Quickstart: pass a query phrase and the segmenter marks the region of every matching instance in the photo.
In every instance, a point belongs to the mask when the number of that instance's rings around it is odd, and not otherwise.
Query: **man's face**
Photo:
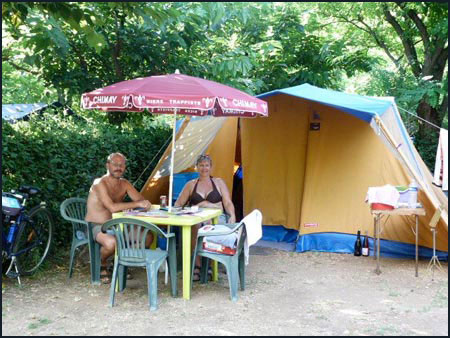
[[[122,177],[125,171],[126,167],[125,160],[123,157],[119,156],[114,156],[114,158],[113,156],[108,164],[107,162],[107,169],[111,176],[118,179]]]

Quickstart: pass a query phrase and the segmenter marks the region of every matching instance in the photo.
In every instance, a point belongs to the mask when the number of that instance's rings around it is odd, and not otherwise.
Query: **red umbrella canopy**
[[[204,79],[180,74],[171,74],[146,77],[121,82],[83,94],[81,99],[82,109],[101,109],[107,111],[141,111],[146,108],[153,113],[171,114],[176,110],[176,114],[254,117],[258,115],[263,116],[268,116],[268,108],[266,102],[234,88]]]

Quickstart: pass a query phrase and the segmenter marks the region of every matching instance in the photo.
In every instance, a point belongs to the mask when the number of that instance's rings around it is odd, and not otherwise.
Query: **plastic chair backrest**
[[[145,245],[147,234],[151,231],[155,232],[158,237],[165,236],[163,237],[168,237],[163,231],[154,224],[140,220],[129,218],[117,218],[106,222],[102,226],[102,231],[104,230],[113,229],[115,233],[117,243],[116,247],[119,258],[123,258],[137,262],[141,262],[145,261],[145,252],[146,248]]]
[[[85,199],[81,198],[69,198],[62,203],[60,207],[60,212],[62,216],[65,220],[70,221],[73,227],[74,235],[76,235],[77,231],[86,232],[86,225],[89,223],[84,220],[87,210],[87,203]]]
[[[245,241],[246,235],[247,235],[245,227],[245,224],[242,220],[238,230],[237,236],[238,240],[237,247],[237,252],[239,253],[243,248]]]

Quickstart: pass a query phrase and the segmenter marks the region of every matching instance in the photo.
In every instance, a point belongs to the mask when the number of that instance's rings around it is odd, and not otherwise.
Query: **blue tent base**
[[[294,252],[295,252],[296,247],[295,243],[282,242],[266,241],[262,239],[260,239],[260,240],[253,245],[253,246],[258,247],[275,249],[283,251]]]
[[[279,242],[295,243],[298,236],[298,230],[288,229],[280,225],[278,226],[274,226],[270,225],[272,226],[264,226],[262,227],[263,231],[262,240],[266,241]]]
[[[284,228],[283,226],[263,226],[263,235],[262,240],[269,242],[280,242],[295,243],[295,252],[315,251],[353,254],[356,235],[352,234],[336,233],[317,233],[298,236],[298,231]],[[380,256],[394,258],[406,258],[415,259],[415,245],[388,240],[380,239]],[[419,246],[419,259],[430,259],[433,255],[433,249]],[[448,261],[448,252],[440,251],[436,250],[436,255],[440,261]],[[374,242],[373,238],[369,238],[369,244],[370,256],[374,255]]]

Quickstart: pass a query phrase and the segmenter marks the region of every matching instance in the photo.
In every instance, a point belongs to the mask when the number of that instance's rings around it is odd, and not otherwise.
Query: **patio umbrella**
[[[232,116],[245,117],[268,116],[268,107],[266,102],[234,88],[201,78],[176,73],[165,75],[159,75],[124,81],[83,94],[81,98],[81,104],[83,109],[100,109],[104,111],[123,111],[138,112],[147,109],[152,113],[163,114],[174,114],[174,120],[169,189],[169,210],[171,210],[172,204],[173,174],[173,164],[175,153],[175,130],[176,114],[203,116],[208,115],[225,117]]]

